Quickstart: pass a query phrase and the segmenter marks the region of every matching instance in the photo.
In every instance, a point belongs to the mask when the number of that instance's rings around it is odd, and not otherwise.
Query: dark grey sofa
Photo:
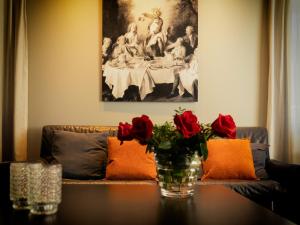
[[[288,204],[285,199],[295,198],[295,187],[299,185],[300,171],[299,172],[300,166],[283,164],[269,159],[268,133],[266,128],[258,127],[239,127],[237,130],[237,138],[249,138],[251,141],[255,169],[256,175],[261,179],[257,180],[210,180],[203,182],[199,180],[198,185],[223,185],[260,204],[279,213],[283,212],[283,214],[289,217],[288,212],[284,213],[286,207],[281,206],[284,204]],[[42,141],[40,154],[41,158],[51,163],[54,159],[51,151],[53,134],[55,130],[61,130],[82,133],[100,133],[109,130],[111,131],[112,135],[115,135],[116,127],[108,126],[84,126],[62,125],[51,125],[43,127],[42,135]],[[64,183],[68,184],[77,183],[91,183],[95,184],[118,183],[136,183],[133,181],[108,181],[104,179],[100,180],[88,180],[64,179]],[[135,181],[140,183],[151,184],[156,184],[155,182],[149,181]],[[291,193],[293,193],[293,197],[291,197]]]

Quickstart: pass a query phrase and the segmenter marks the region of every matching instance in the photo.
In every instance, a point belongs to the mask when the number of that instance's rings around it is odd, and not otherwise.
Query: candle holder
[[[38,164],[29,164],[29,190],[28,201],[30,205],[30,213],[38,215],[49,215],[53,214],[57,212],[58,206],[61,201],[62,174],[62,166],[59,164],[48,165]]]
[[[19,210],[29,209],[28,198],[28,164],[25,162],[12,162],[10,165],[10,200],[11,200],[13,204],[12,205],[14,209]]]

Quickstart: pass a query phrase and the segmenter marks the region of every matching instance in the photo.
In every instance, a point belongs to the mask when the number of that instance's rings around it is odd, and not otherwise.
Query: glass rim
[[[17,162],[11,162],[10,164],[10,168],[19,167],[21,167],[28,166],[28,162],[23,161],[19,161]]]
[[[44,164],[41,162],[31,162],[33,163],[28,163],[28,166],[31,167],[41,166]]]
[[[11,165],[12,164],[34,164],[45,163],[41,160],[35,160],[31,161],[25,160],[21,160],[23,161],[13,161],[7,162]]]
[[[9,163],[12,165],[13,164],[28,164],[28,162],[26,161],[14,161]]]

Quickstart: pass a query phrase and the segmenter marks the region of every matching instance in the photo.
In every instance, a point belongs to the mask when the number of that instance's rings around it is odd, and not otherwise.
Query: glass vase
[[[174,158],[162,157],[158,154],[155,155],[156,160],[157,170],[161,195],[165,197],[178,198],[186,198],[192,196],[194,193],[194,187],[199,177],[200,172],[201,162],[200,158],[197,153],[190,156],[188,155],[178,156],[174,161]]]

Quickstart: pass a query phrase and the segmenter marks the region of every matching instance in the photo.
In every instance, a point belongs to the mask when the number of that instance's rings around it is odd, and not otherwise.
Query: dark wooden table
[[[155,225],[159,224],[164,225],[184,225],[186,224],[195,225],[199,224],[204,225],[221,225],[225,224],[236,225],[257,225],[261,224],[268,225],[275,225],[292,224],[292,223],[236,193],[222,186],[197,186],[193,197],[186,199],[170,199],[161,197],[157,185],[151,185],[75,185],[63,185],[63,197],[57,214],[50,216],[34,216],[25,211],[14,211],[11,206],[11,203],[4,200],[0,203],[0,224],[7,225],[18,224],[23,225],[32,224],[41,225],[45,224],[66,225],[106,225],[110,224],[117,225],[139,225]]]

